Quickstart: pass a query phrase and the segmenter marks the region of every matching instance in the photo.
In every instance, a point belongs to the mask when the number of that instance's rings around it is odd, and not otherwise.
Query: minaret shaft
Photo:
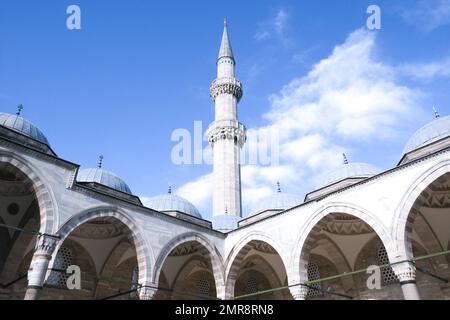
[[[209,126],[207,134],[209,143],[213,149],[213,179],[214,183],[213,188],[213,224],[214,228],[224,231],[228,231],[237,228],[237,222],[241,216],[241,185],[240,162],[240,152],[245,142],[245,128],[242,124],[238,122],[237,113],[237,105],[242,95],[242,86],[240,82],[235,79],[235,62],[228,36],[227,28],[225,24],[219,56],[217,63],[217,79],[212,82],[210,90],[212,98],[215,104],[215,121]]]

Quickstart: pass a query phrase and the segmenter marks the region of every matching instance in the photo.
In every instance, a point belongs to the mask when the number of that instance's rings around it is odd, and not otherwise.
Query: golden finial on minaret
[[[224,20],[224,27],[227,28],[227,21],[225,17]]]

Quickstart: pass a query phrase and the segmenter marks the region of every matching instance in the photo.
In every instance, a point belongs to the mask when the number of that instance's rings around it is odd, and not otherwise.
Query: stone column
[[[297,285],[297,286],[290,287],[289,289],[295,301],[296,300],[306,300],[308,291],[308,288],[305,286],[301,285]]]
[[[57,238],[46,235],[40,235],[37,240],[37,242],[33,257],[30,266],[28,273],[28,285],[27,289],[24,300],[35,300],[39,299],[43,286],[48,268],[49,263],[51,259],[57,243]]]
[[[398,279],[399,279],[403,294],[405,300],[420,300],[420,296],[417,288],[416,281],[416,269],[414,264],[408,260],[404,262],[398,263],[391,265],[394,272]]]
[[[152,300],[157,291],[156,286],[145,286],[143,285],[138,291],[140,300]]]

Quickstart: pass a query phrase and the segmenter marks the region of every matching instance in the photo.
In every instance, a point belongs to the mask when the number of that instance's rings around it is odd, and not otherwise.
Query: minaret
[[[238,221],[241,217],[241,200],[240,151],[246,141],[245,129],[244,125],[238,122],[237,115],[237,105],[243,94],[241,83],[234,78],[235,66],[235,61],[228,35],[227,24],[225,20],[221,45],[217,62],[217,79],[212,82],[210,89],[210,95],[215,104],[215,120],[209,127],[207,133],[209,143],[213,149],[213,227],[218,230],[225,231],[229,231],[235,229]]]

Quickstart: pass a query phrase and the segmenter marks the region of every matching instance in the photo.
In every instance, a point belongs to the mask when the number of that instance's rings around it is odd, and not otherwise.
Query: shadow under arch
[[[38,204],[40,217],[40,233],[47,234],[52,234],[58,223],[58,212],[54,195],[49,185],[45,181],[42,174],[32,165],[29,162],[14,154],[3,151],[0,154],[0,168],[7,170],[15,169],[19,178],[23,178],[24,183],[27,184],[34,193]]]
[[[231,251],[227,260],[226,274],[225,293],[226,300],[234,297],[235,286],[239,271],[244,261],[251,250],[257,247],[258,243],[266,244],[279,258],[287,278],[288,274],[286,267],[285,259],[281,256],[280,252],[282,252],[280,248],[271,237],[263,233],[258,232],[254,232],[244,236]]]
[[[331,203],[316,211],[308,220],[304,227],[300,230],[294,253],[291,260],[291,268],[292,274],[288,275],[291,279],[290,285],[299,284],[308,280],[307,271],[308,258],[312,247],[322,229],[323,226],[337,214],[344,214],[352,216],[362,221],[371,227],[373,231],[377,234],[389,254],[393,255],[392,244],[392,240],[390,234],[381,222],[374,215],[363,209],[348,203]]]
[[[139,275],[139,284],[144,286],[151,285],[151,276],[154,263],[154,258],[153,253],[144,236],[134,220],[121,210],[113,207],[103,207],[86,210],[74,216],[61,227],[57,234],[60,238],[60,239],[53,255],[52,264],[59,249],[64,242],[76,228],[89,221],[100,218],[112,218],[125,226],[131,234],[135,248],[138,263]]]
[[[423,193],[432,183],[438,180],[446,174],[450,173],[450,160],[444,160],[420,173],[414,181],[415,181],[405,193],[401,201],[394,214],[393,221],[392,237],[396,239],[395,246],[396,251],[400,254],[403,259],[410,259],[414,258],[411,241],[413,225],[416,215],[412,209]]]
[[[210,260],[215,281],[217,297],[223,297],[224,289],[224,284],[223,263],[220,254],[215,247],[209,243],[209,240],[201,234],[194,232],[188,232],[177,236],[163,247],[156,261],[156,266],[160,267],[155,268],[152,279],[153,283],[157,284],[165,261],[171,252],[178,247],[178,246],[188,242],[194,242],[200,244],[204,249],[204,254]]]

